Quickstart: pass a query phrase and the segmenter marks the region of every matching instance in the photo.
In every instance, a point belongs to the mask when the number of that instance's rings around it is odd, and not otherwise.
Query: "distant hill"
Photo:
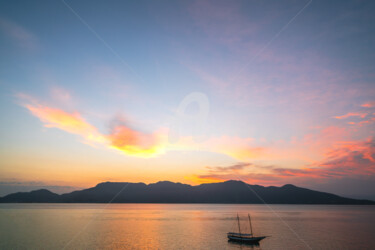
[[[302,188],[289,184],[279,187],[272,186],[268,187],[257,185],[250,185],[240,181],[227,181],[219,183],[203,184],[197,186],[193,186],[185,184],[164,181],[146,185],[142,183],[110,182],[101,183],[91,188],[60,195],[56,194],[44,189],[28,192],[23,192],[11,194],[0,198],[0,203],[109,203],[202,203],[243,204],[261,204],[265,203],[270,204],[375,204],[375,201],[353,199],[341,197],[333,194]]]
[[[60,196],[61,195],[56,194],[45,189],[39,189],[41,190],[37,190],[28,192],[19,192],[12,194],[6,195],[5,197],[1,198],[0,197],[0,202],[13,203],[44,203],[59,202]]]

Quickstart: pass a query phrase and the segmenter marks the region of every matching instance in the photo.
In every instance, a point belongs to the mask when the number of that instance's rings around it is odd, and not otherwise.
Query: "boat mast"
[[[237,219],[238,223],[239,233],[241,235],[240,223],[238,213],[237,214]]]
[[[252,236],[253,234],[253,233],[251,221],[250,215],[248,214],[249,223],[250,227],[250,232]]]

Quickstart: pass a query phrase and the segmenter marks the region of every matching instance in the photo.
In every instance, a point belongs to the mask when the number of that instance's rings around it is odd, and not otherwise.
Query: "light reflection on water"
[[[113,204],[109,205],[101,204],[0,204],[0,249],[63,249],[66,245],[66,249],[184,249],[306,249],[310,247],[314,249],[375,249],[375,206],[347,206],[271,205],[271,208],[278,214],[274,214],[266,205],[227,205],[205,204]],[[237,231],[236,216],[237,211],[241,217],[241,232],[248,232],[249,228],[247,218],[247,213],[251,213],[254,231],[256,235],[269,235],[272,237],[262,240],[259,246],[249,246],[228,242],[226,236],[227,231]]]

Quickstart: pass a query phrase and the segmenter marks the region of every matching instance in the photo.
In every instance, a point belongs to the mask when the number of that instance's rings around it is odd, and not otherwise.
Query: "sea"
[[[222,204],[0,204],[0,249],[375,249],[375,206],[355,205],[244,205]],[[251,217],[253,232],[255,236],[269,236],[257,245],[247,245],[228,242],[226,233],[235,232],[250,233],[250,228],[248,218],[249,213]],[[238,227],[237,214],[240,220],[240,228]]]

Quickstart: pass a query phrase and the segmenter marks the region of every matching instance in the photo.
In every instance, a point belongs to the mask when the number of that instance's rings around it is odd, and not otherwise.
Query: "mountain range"
[[[266,187],[258,185],[252,185],[239,181],[230,180],[225,182],[205,184],[194,186],[166,181],[149,184],[140,183],[118,182],[106,182],[98,184],[94,187],[59,195],[44,189],[37,190],[29,192],[21,192],[10,194],[0,198],[0,203],[209,203],[232,204],[336,204],[352,204],[375,205],[374,201],[347,198],[332,194],[299,187],[289,184],[279,187],[272,186]]]

